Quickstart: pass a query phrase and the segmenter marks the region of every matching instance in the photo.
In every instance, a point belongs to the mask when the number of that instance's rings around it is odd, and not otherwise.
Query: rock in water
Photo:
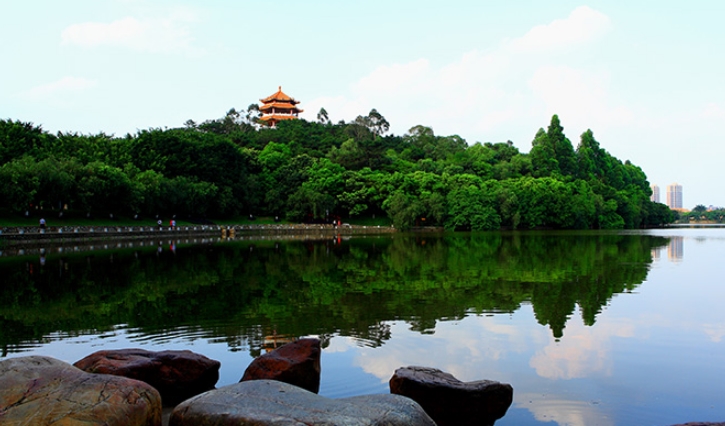
[[[162,421],[162,407],[160,394],[149,385],[143,382],[127,378],[107,375],[89,374],[69,364],[50,357],[32,356],[8,359],[0,362],[0,425],[28,425],[141,426],[160,426]]]
[[[272,380],[255,380],[237,383],[204,393],[183,402],[174,409],[169,422],[169,426],[225,426],[304,425],[387,426],[436,426],[433,421],[418,404],[408,398],[392,394],[369,395],[340,399],[329,399],[289,384]]]
[[[450,374],[434,368],[420,367],[413,366],[397,369],[389,382],[391,393],[407,396],[420,404],[439,426],[492,424],[496,420],[504,416],[513,399],[513,390],[510,385],[488,380],[484,380],[472,382],[462,382]]]
[[[240,382],[264,379],[280,381],[294,385],[315,393],[319,392],[320,376],[321,372],[320,361],[321,352],[319,339],[313,338],[304,338],[284,345],[271,352],[262,355],[253,360],[246,370]]]
[[[164,405],[172,406],[188,398],[214,388],[219,378],[220,362],[195,353],[188,350],[171,350],[155,352],[141,349],[123,349],[121,350],[105,350],[96,352],[76,362],[74,366],[90,373],[117,375],[144,381],[158,390],[161,394]]]
[[[673,426],[725,426],[725,422],[689,422],[687,423],[675,425]]]

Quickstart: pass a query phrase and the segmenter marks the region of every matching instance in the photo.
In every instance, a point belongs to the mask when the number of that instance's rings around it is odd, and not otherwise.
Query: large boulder
[[[195,353],[188,350],[171,350],[155,352],[141,349],[124,349],[120,350],[105,350],[96,352],[76,362],[75,366],[89,373],[106,374],[128,377],[146,382],[158,390],[161,394],[164,405],[174,405],[190,397],[214,388],[219,378],[220,362]]]
[[[434,368],[420,367],[413,366],[397,369],[389,382],[391,393],[407,396],[420,404],[423,408],[436,422],[439,426],[456,425],[473,425],[492,424],[496,420],[504,416],[513,399],[513,390],[510,385],[488,380],[469,382],[462,382],[450,374]]]
[[[169,426],[191,426],[292,425],[399,426],[436,426],[433,421],[418,404],[408,398],[397,395],[386,394],[361,396],[341,399],[329,399],[289,384],[272,380],[257,380],[237,383],[204,393],[183,402],[174,409],[169,422]]]
[[[319,339],[313,338],[303,338],[284,345],[268,353],[262,355],[253,360],[247,368],[240,382],[265,379],[279,381],[294,385],[315,393],[319,392],[320,376],[321,372],[320,361],[321,352]]]
[[[105,375],[89,374],[69,364],[50,357],[30,356],[0,361],[0,423],[4,425],[52,425],[119,426],[160,426],[162,421],[162,407],[160,395],[154,388],[143,382],[127,378]]]

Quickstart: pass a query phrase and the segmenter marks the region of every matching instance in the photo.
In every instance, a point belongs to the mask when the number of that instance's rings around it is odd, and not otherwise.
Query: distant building
[[[652,193],[650,197],[650,201],[658,203],[660,202],[660,190],[658,185],[654,184],[655,185],[651,185],[651,187]]]
[[[683,209],[682,190],[682,186],[676,183],[667,186],[667,204],[669,208],[674,209]]]
[[[263,105],[259,108],[262,116],[259,118],[269,126],[274,127],[279,121],[286,120],[291,120],[298,119],[298,114],[303,111],[296,106],[300,102],[282,92],[280,85],[279,90],[275,93],[266,98],[260,100]]]

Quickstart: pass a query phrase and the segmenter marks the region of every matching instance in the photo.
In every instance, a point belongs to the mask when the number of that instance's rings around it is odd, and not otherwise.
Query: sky
[[[590,128],[601,146],[622,161],[629,160],[644,170],[651,184],[658,184],[664,203],[667,184],[682,184],[684,208],[700,205],[725,206],[725,191],[716,171],[725,165],[725,4],[722,0],[555,1],[419,0],[318,1],[124,0],[2,0],[0,28],[0,118],[31,122],[50,132],[106,133],[121,136],[144,129],[181,127],[189,118],[197,122],[223,117],[230,108],[242,109],[281,89],[300,102],[304,118],[312,121],[323,106],[333,121],[349,121],[375,108],[391,123],[390,134],[403,135],[416,124],[431,127],[437,136],[459,135],[469,143],[512,141],[521,152],[528,152],[537,129],[547,127],[553,114],[558,114],[566,135],[576,148],[583,132]]]

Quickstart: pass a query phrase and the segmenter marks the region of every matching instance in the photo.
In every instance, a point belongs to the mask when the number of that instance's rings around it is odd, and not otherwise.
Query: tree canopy
[[[64,208],[83,214],[112,213],[120,215],[177,215],[190,218],[221,218],[247,214],[281,216],[293,221],[322,221],[359,216],[387,215],[397,228],[434,225],[456,230],[527,229],[602,229],[656,226],[673,221],[672,213],[666,206],[649,201],[651,191],[644,171],[627,161],[622,162],[602,148],[590,129],[583,133],[575,150],[555,114],[546,130],[541,129],[535,134],[529,154],[520,152],[511,141],[470,144],[458,135],[439,136],[429,127],[417,125],[401,136],[389,134],[390,124],[376,109],[350,122],[331,123],[323,107],[314,123],[301,119],[281,122],[274,129],[258,125],[259,108],[254,103],[245,111],[229,110],[224,117],[197,123],[190,119],[179,128],[143,130],[120,137],[103,134],[49,133],[31,123],[0,119],[0,179],[6,183],[0,189],[0,204],[7,215],[39,208],[57,210]]]

